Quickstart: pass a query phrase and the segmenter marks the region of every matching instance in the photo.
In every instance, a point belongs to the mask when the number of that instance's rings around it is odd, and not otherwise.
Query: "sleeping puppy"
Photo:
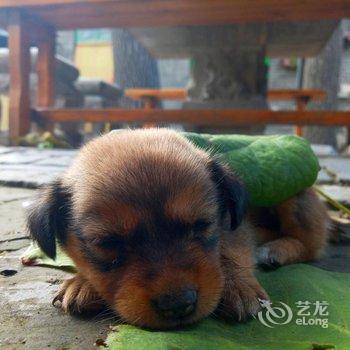
[[[252,208],[247,211],[248,198],[243,183],[222,163],[196,147],[178,133],[165,129],[144,129],[115,132],[93,140],[82,149],[71,167],[61,178],[44,189],[28,217],[28,226],[31,234],[48,257],[55,258],[57,241],[75,263],[78,271],[75,277],[65,282],[55,300],[59,300],[64,310],[74,313],[96,310],[106,305],[115,311],[126,322],[148,328],[170,328],[192,323],[210,314],[241,320],[257,313],[260,307],[259,300],[269,298],[254,276],[255,255],[258,263],[273,267],[317,258],[325,247],[327,219],[326,211],[311,189],[305,191],[274,208]]]

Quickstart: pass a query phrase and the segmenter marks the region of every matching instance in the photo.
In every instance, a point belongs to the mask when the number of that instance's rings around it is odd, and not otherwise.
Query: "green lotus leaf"
[[[220,157],[233,170],[238,174],[245,184],[250,195],[251,204],[257,206],[273,206],[278,204],[308,187],[312,186],[316,180],[320,169],[318,161],[309,144],[305,139],[295,136],[286,135],[278,136],[217,135],[200,134],[190,133],[183,133],[186,137],[198,147]]]
[[[307,265],[300,264],[283,267],[273,272],[260,272],[257,276],[261,283],[270,295],[273,306],[283,307],[281,301],[290,308],[292,313],[292,319],[286,324],[281,323],[287,319],[272,318],[277,324],[269,323],[265,315],[266,322],[271,328],[261,323],[257,317],[245,323],[230,323],[210,318],[191,326],[179,330],[167,331],[150,331],[127,325],[119,325],[109,335],[107,339],[107,349],[112,350],[176,350],[282,350],[289,350],[350,349],[350,304],[348,298],[350,287],[350,274],[346,273],[331,272]],[[299,309],[297,303],[306,301],[310,302],[309,317],[298,316]],[[322,312],[322,316],[318,311],[314,317],[313,315],[316,310],[316,303],[324,301],[329,304]],[[315,325],[309,320],[317,318],[324,321],[320,321]],[[322,322],[328,325],[323,327]]]

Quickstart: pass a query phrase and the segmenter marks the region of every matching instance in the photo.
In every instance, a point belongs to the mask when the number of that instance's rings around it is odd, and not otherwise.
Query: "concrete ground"
[[[105,338],[111,319],[95,318],[87,320],[74,318],[51,306],[51,301],[60,284],[70,274],[60,270],[38,267],[22,267],[20,260],[21,256],[29,244],[29,239],[24,227],[25,207],[35,191],[30,189],[46,183],[63,171],[71,161],[77,151],[60,151],[54,150],[42,151],[34,149],[14,148],[0,148],[0,311],[0,349],[93,349],[95,341]],[[350,184],[350,158],[343,158],[327,156],[319,159],[328,167],[320,177],[319,182],[329,184],[323,188],[345,204],[350,204],[350,188],[341,184]],[[344,234],[338,243],[331,245],[325,257],[314,264],[325,269],[350,272],[350,230],[345,223],[344,228]],[[333,173],[337,174],[336,178]]]

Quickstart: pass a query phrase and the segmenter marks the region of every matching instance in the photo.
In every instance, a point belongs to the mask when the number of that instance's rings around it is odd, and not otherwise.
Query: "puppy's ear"
[[[235,230],[240,224],[246,211],[248,202],[248,193],[243,184],[233,173],[227,166],[221,164],[217,159],[212,159],[209,164],[209,168],[211,173],[211,179],[216,185],[218,193],[220,215],[222,220],[227,210],[231,217],[231,230]]]
[[[71,194],[68,188],[63,187],[60,181],[55,181],[43,189],[39,196],[29,211],[27,220],[27,224],[31,237],[37,242],[39,246],[50,258],[55,259],[56,255],[56,238],[59,242],[63,242],[65,238],[67,228],[70,220],[71,200]]]

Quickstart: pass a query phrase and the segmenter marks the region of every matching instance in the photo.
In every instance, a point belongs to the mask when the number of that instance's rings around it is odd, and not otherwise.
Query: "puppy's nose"
[[[171,294],[164,294],[152,300],[153,305],[156,311],[161,315],[166,318],[171,319],[177,319],[182,318],[189,315],[194,312],[196,306],[197,298],[197,291],[193,289],[183,289]]]

